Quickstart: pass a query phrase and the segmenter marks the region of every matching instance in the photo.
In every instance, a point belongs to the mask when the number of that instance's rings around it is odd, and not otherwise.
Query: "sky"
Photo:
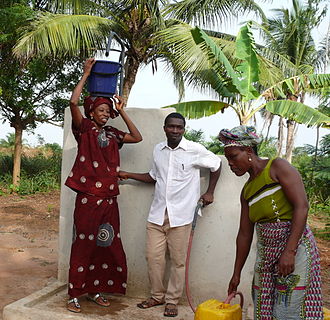
[[[158,71],[153,75],[151,67],[147,66],[140,70],[137,75],[136,82],[133,87],[127,105],[128,107],[147,108],[160,108],[178,102],[178,93],[173,83],[171,74],[166,73],[164,66],[158,63]],[[232,109],[228,108],[224,113],[219,113],[215,115],[196,120],[187,120],[187,126],[191,129],[202,130],[207,141],[212,136],[216,136],[222,128],[230,128],[239,125],[238,119]],[[38,144],[37,134],[41,135],[44,139],[46,143],[57,143],[62,145],[63,139],[63,129],[49,124],[42,124],[35,129],[33,134],[25,132],[22,137],[27,140],[28,144],[34,146]],[[309,128],[300,124],[296,138],[295,146],[301,146],[305,144],[315,144],[316,136],[316,129]],[[287,8],[290,2],[286,0],[277,0],[270,4],[266,4],[261,1],[257,1],[265,12],[268,17],[272,16],[271,8]],[[188,87],[186,90],[185,101],[213,99],[213,98]],[[236,35],[240,27],[239,21],[247,21],[250,17],[242,17],[237,21],[233,21],[219,30]],[[323,22],[319,29],[314,31],[313,35],[317,42],[322,36],[323,38],[330,21],[329,12],[327,17]],[[8,133],[15,131],[7,123],[1,124],[0,139],[4,139]],[[271,135],[276,137],[277,125],[277,119],[271,129]],[[307,100],[306,104],[310,106],[316,106],[318,101]],[[257,130],[260,131],[262,127],[262,121],[257,117]],[[319,131],[323,135],[330,133],[326,128]]]

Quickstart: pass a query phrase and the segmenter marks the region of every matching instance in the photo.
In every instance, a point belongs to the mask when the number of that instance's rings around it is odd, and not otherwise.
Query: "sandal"
[[[178,314],[178,310],[177,305],[171,303],[167,303],[165,307],[164,314],[164,316],[169,317],[176,317]]]
[[[146,309],[157,306],[165,304],[164,303],[164,301],[158,301],[151,297],[150,298],[146,300],[141,302],[142,303],[137,304],[137,308],[138,307],[142,309]]]
[[[75,313],[80,313],[81,311],[81,307],[77,298],[72,298],[67,301],[67,310],[68,310]]]
[[[87,296],[87,300],[94,302],[100,306],[107,307],[111,306],[110,305],[110,303],[108,299],[107,299],[99,293],[96,294],[92,296],[90,295]]]

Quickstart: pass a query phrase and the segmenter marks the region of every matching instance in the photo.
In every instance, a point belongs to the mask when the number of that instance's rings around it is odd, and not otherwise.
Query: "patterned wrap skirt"
[[[127,276],[127,272],[126,257],[123,248],[120,236],[120,227],[118,206],[116,198],[105,199],[82,193],[77,193],[74,215],[73,238],[70,261],[68,293],[70,297],[77,297],[86,293],[116,293],[125,294],[126,290]]]
[[[299,242],[295,258],[295,269],[293,273],[283,277],[278,276],[277,264],[280,256],[284,249],[290,234],[291,221],[284,222],[268,223],[256,223],[257,238],[257,257],[255,265],[254,276],[252,288],[252,295],[254,303],[254,319],[267,320],[319,320],[323,319],[322,297],[321,292],[320,261],[318,252],[313,234],[307,225],[302,237]]]

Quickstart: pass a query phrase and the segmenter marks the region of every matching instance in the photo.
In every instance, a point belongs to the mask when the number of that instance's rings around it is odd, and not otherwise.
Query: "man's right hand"
[[[119,171],[118,174],[119,179],[121,180],[125,180],[129,179],[129,178],[128,174],[130,173],[123,171]]]

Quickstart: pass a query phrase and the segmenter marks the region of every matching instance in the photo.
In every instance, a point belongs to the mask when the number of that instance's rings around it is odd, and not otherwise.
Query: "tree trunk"
[[[23,129],[20,127],[15,127],[15,143],[14,150],[13,169],[13,178],[12,182],[13,182],[14,191],[16,190],[19,185],[20,179],[21,165],[22,145],[22,137]]]
[[[265,139],[268,140],[271,126],[274,118],[274,115],[271,115],[269,119],[269,123],[267,129],[267,131]]]
[[[317,161],[318,147],[319,143],[320,129],[321,128],[317,127],[317,135],[316,139],[315,148],[314,160],[315,162]]]
[[[140,64],[137,60],[130,56],[128,56],[126,61],[124,82],[123,87],[123,98],[127,105],[127,103],[129,96],[131,90],[135,82],[137,73],[139,68]]]
[[[287,132],[286,149],[285,158],[288,162],[292,163],[292,154],[294,146],[295,138],[296,133],[298,128],[298,125],[295,121],[291,120],[287,120]],[[295,101],[297,101],[299,96],[298,97],[298,93],[296,94],[291,94],[288,98],[288,100]],[[302,102],[303,104],[304,98],[304,94],[300,94],[300,102]]]
[[[267,129],[266,134],[264,139],[267,140],[268,140],[270,130],[274,117],[274,115],[267,111],[263,114],[264,121],[263,126],[263,127],[261,131],[262,133],[265,129],[267,125]]]
[[[283,123],[283,118],[281,117],[279,118],[278,133],[277,150],[277,157],[281,157],[282,155],[283,142],[284,138],[283,129],[284,124]]]
[[[312,169],[310,179],[311,184],[314,184],[314,172],[315,168],[314,170],[317,160],[318,151],[319,139],[320,134],[319,129],[319,127],[317,127],[317,134],[315,146],[315,151],[314,158],[312,162]]]
[[[285,159],[289,162],[291,163],[292,161],[292,154],[294,146],[295,137],[297,130],[297,124],[295,121],[291,120],[287,120],[287,135],[286,148]]]

